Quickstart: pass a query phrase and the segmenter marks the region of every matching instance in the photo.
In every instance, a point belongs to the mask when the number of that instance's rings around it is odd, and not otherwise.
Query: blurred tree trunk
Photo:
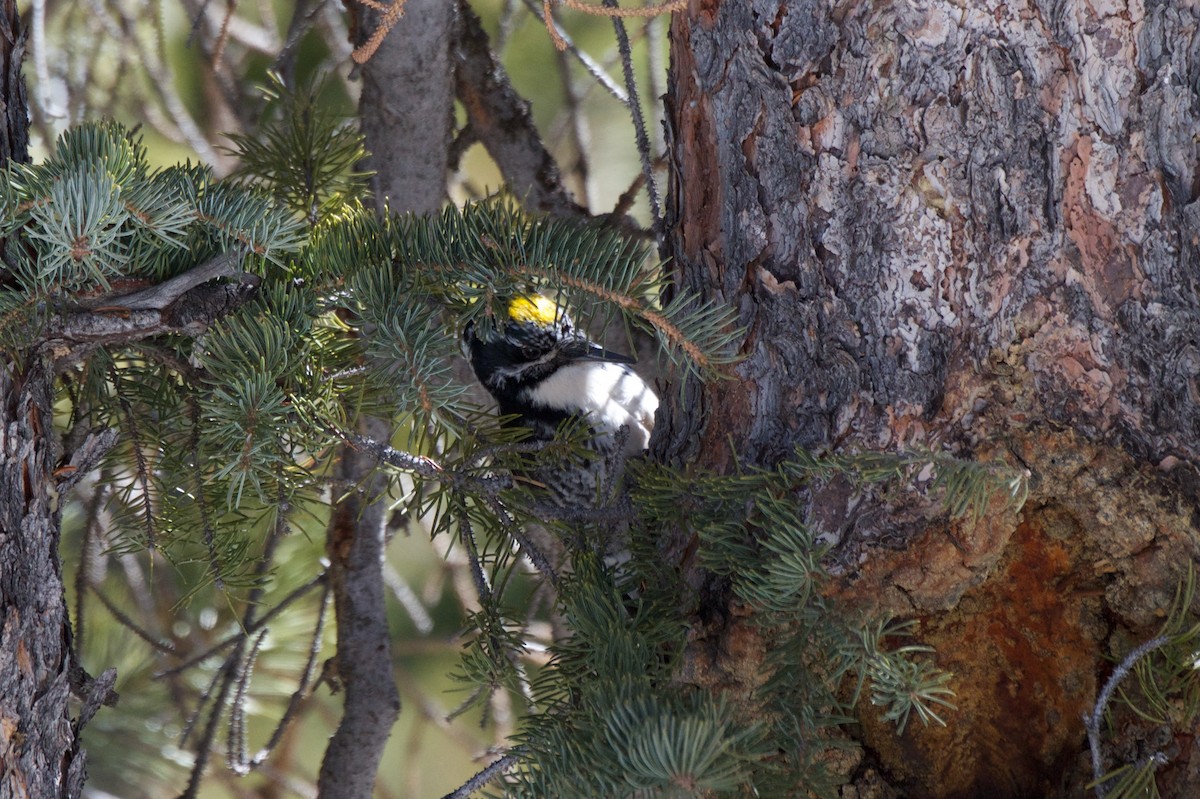
[[[319,792],[322,799],[367,799],[373,792],[385,747],[401,706],[395,681],[382,571],[389,500],[386,493],[389,481],[372,458],[343,446],[337,467],[338,485],[359,486],[362,492],[350,491],[335,507],[326,538],[338,631],[337,664],[345,689],[344,714],[324,756],[319,777]],[[442,0],[407,0],[404,14],[363,65],[359,118],[370,156],[364,167],[372,171],[371,186],[378,212],[421,213],[436,211],[445,200],[450,137],[453,120],[453,72],[450,62],[452,32],[456,29],[456,4]],[[352,8],[359,47],[377,31],[381,15],[362,4]],[[368,417],[360,420],[359,432],[376,441],[390,442],[394,427],[389,420]]]
[[[30,354],[24,362],[0,361],[0,797],[77,797],[82,789],[86,756],[78,747],[78,731],[70,716],[68,702],[77,665],[73,663],[58,552],[59,512],[53,474],[57,458],[52,420],[52,369],[42,355]],[[0,101],[3,117],[0,133],[0,163],[28,160],[28,105],[20,70],[25,48],[25,33],[14,2],[7,0],[0,9]],[[3,249],[20,245],[12,240],[0,242]]]
[[[954,672],[958,706],[943,729],[912,724],[902,737],[862,706],[861,741],[871,754],[850,778],[883,779],[909,797],[1080,796],[1089,780],[1082,721],[1115,654],[1153,634],[1185,570],[1197,558],[1197,465],[1200,461],[1200,202],[1196,130],[1200,128],[1200,7],[1171,0],[1102,3],[969,0],[964,4],[803,0],[699,1],[674,18],[669,113],[673,138],[672,255],[682,283],[735,304],[748,331],[736,376],[669,410],[664,441],[674,454],[722,470],[739,461],[772,465],[795,448],[894,449],[927,446],[1029,469],[1032,489],[1023,511],[949,522],[931,506],[865,507],[833,488],[814,498],[813,517],[842,537],[835,551],[836,590],[851,607],[921,620],[920,638],[938,648],[937,665]],[[1200,793],[1200,750],[1184,735],[1158,779],[1167,797]],[[1132,724],[1123,733],[1129,752],[1154,730]],[[729,644],[723,670],[736,682],[740,649]],[[710,632],[731,643],[739,624]],[[705,428],[689,411],[708,408]]]

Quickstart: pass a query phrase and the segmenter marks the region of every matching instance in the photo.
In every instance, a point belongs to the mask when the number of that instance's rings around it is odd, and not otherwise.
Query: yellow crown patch
[[[516,297],[509,303],[508,314],[511,321],[519,323],[530,322],[541,325],[551,325],[559,318],[559,310],[557,304],[549,298],[539,294],[534,294]]]

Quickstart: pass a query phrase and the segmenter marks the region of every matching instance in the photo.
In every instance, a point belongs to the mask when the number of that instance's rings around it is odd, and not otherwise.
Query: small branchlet
[[[1092,711],[1084,715],[1093,771],[1091,787],[1099,799],[1130,799],[1134,797],[1158,795],[1153,774],[1168,762],[1164,752],[1153,752],[1134,763],[1123,763],[1110,772],[1105,772],[1102,746],[1104,721],[1117,699],[1138,717],[1169,729],[1190,729],[1200,713],[1200,623],[1193,608],[1196,586],[1194,570],[1189,567],[1176,592],[1175,599],[1159,634],[1130,650],[1114,668],[1102,687]],[[1136,678],[1136,690],[1126,692],[1122,684],[1132,673]]]

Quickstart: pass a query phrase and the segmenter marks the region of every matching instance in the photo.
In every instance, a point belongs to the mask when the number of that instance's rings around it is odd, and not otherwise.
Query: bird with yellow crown
[[[589,448],[599,456],[554,474],[539,473],[536,478],[547,485],[554,504],[562,509],[581,510],[597,505],[606,486],[613,485],[612,465],[647,449],[660,399],[649,386],[630,366],[636,359],[601,347],[577,326],[557,302],[539,293],[515,297],[507,304],[507,319],[482,337],[470,325],[463,336],[475,374],[496,401],[501,414],[514,416],[516,422],[530,429],[537,440],[551,440],[564,420],[581,420],[590,430]]]

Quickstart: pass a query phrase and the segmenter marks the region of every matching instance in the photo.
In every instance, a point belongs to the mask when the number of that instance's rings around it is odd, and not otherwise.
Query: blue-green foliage
[[[605,520],[560,531],[573,561],[556,586],[566,635],[552,645],[550,664],[529,673],[520,663],[524,640],[521,489],[496,477],[528,456],[515,433],[468,403],[452,368],[465,324],[493,325],[508,296],[535,290],[554,296],[583,317],[602,312],[655,337],[679,374],[711,379],[733,360],[733,312],[680,291],[663,307],[664,271],[644,246],[602,226],[528,216],[504,197],[422,218],[379,217],[367,208],[361,136],[314,104],[311,94],[283,94],[262,135],[234,139],[243,169],[228,181],[192,164],[154,171],[138,138],[114,124],[91,124],[64,134],[45,163],[10,166],[0,178],[5,263],[0,269],[0,347],[22,355],[38,348],[38,330],[57,317],[98,307],[120,313],[122,296],[229,253],[258,280],[255,295],[194,337],[166,334],[94,347],[60,384],[72,429],[118,428],[123,435],[104,468],[110,515],[124,550],[155,547],[179,564],[202,562],[209,578],[237,588],[248,575],[264,519],[327,502],[329,456],[365,412],[405,421],[411,456],[437,454],[443,479],[419,472],[406,511],[440,513],[436,528],[467,546],[480,599],[460,676],[477,686],[476,700],[500,689],[529,699],[531,712],[520,734],[522,759],[507,788],[512,796],[791,795],[823,784],[817,761],[829,727],[845,721],[838,687],[854,672],[902,726],[913,711],[924,721],[938,720],[929,703],[944,703],[945,681],[913,648],[888,654],[880,644],[895,628],[866,633],[838,619],[821,595],[823,550],[803,521],[799,491],[831,471],[857,473],[862,481],[900,476],[931,460],[952,509],[975,507],[993,488],[988,475],[933,458],[835,461],[799,454],[776,470],[721,476],[643,467],[631,496],[631,565],[613,572],[583,542],[608,534]],[[701,610],[662,559],[658,541],[695,539],[698,560],[753,616],[764,645],[762,680],[727,694],[716,679],[679,680],[679,667],[699,662],[687,628]],[[545,449],[578,448],[580,428]]]
[[[219,250],[242,249],[276,261],[300,247],[304,231],[292,214],[272,202],[262,191],[236,188],[213,180],[208,169],[187,165],[161,170],[151,168],[140,140],[114,123],[90,123],[63,133],[48,160],[36,165],[10,163],[0,179],[0,235],[7,238],[19,232],[31,247],[13,273],[21,290],[31,295],[84,294],[110,290],[112,280],[158,280],[189,268],[201,257]]]

